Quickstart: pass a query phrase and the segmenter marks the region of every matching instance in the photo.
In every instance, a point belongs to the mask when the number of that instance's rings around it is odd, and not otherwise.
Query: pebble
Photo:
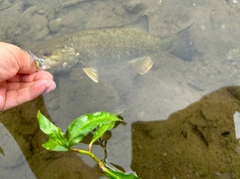
[[[32,6],[25,11],[24,12],[22,15],[23,16],[25,16],[25,18],[30,18],[35,14],[38,12],[38,7],[36,6]]]
[[[127,2],[123,5],[126,10],[130,13],[138,13],[147,7],[139,0],[134,0],[132,1]]]
[[[45,39],[49,34],[49,30],[46,26],[42,31],[37,34],[36,39],[39,40]]]
[[[0,10],[3,10],[9,8],[12,4],[13,3],[9,0],[7,0],[3,1],[5,0],[0,0]]]
[[[52,20],[49,22],[49,30],[52,32],[59,32],[60,28],[63,26],[63,22],[61,18],[56,18],[58,19]]]

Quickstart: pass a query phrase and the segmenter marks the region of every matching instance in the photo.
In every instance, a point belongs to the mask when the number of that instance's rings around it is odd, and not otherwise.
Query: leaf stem
[[[99,166],[103,171],[103,172],[107,172],[108,170],[105,166],[103,162],[99,159],[91,152],[86,150],[82,150],[73,148],[70,148],[71,151],[82,154],[90,156],[91,158],[97,162]]]

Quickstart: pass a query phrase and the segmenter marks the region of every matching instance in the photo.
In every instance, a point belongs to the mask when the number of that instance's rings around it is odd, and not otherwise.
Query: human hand
[[[48,93],[56,88],[56,85],[51,74],[46,71],[37,71],[36,65],[30,55],[26,52],[22,50],[17,46],[6,43],[0,42],[0,112],[14,107],[34,99],[42,94]]]

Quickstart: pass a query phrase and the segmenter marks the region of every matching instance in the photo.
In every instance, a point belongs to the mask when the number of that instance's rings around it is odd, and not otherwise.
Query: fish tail
[[[188,61],[192,61],[194,56],[194,49],[191,41],[189,36],[190,30],[190,29],[193,24],[191,24],[191,25],[184,29],[179,32],[175,35],[174,42],[169,52],[170,54],[175,56],[183,60]]]

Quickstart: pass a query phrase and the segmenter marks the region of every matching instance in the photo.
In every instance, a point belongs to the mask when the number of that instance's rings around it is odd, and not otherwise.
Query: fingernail
[[[42,94],[44,96],[52,91],[56,89],[56,83],[53,81],[47,80],[48,82],[46,86],[47,87]]]

